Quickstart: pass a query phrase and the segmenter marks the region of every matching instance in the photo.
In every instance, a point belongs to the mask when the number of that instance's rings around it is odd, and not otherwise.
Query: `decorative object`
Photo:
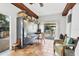
[[[71,23],[72,19],[72,14],[69,14],[68,17],[68,23]]]

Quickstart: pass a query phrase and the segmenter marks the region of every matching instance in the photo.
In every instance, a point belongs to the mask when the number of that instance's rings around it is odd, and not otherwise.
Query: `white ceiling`
[[[44,6],[43,7],[39,7],[41,6],[37,3],[35,3],[31,5],[28,3],[24,3],[24,5],[25,5],[35,13],[39,16],[43,16],[55,14],[60,13],[62,13],[66,5],[66,3],[44,3]]]

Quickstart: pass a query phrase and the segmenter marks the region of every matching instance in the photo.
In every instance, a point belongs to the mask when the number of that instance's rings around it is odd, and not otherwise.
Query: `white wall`
[[[43,28],[42,31],[44,31],[44,27],[43,25],[45,24],[43,23],[49,22],[56,23],[56,39],[58,39],[60,34],[62,33],[65,34],[66,32],[66,17],[61,16],[61,14],[52,14],[54,15],[41,16],[39,19],[39,20],[42,24],[41,25],[42,27],[40,28]]]
[[[37,24],[36,24],[32,22],[27,22],[26,24],[27,32],[29,33],[33,33],[37,32]]]
[[[74,39],[75,38],[79,37],[79,4],[76,4],[72,10],[72,18],[71,31],[71,35]],[[77,56],[78,55],[79,57],[79,41],[75,50],[75,55]]]
[[[72,25],[71,26],[72,22],[68,23],[68,17],[70,13],[71,15],[72,11],[73,10],[70,10],[67,15],[66,18],[66,32],[67,36],[71,37],[71,27]]]
[[[16,20],[17,14],[20,10],[16,7],[11,4],[7,3],[0,3],[0,13],[4,14],[10,17],[10,48],[13,42],[14,43],[16,39],[16,32],[17,34],[16,29]]]
[[[75,38],[79,36],[79,4],[76,4],[74,8],[72,10],[72,32],[71,30],[72,34],[71,32],[72,37],[76,37]]]

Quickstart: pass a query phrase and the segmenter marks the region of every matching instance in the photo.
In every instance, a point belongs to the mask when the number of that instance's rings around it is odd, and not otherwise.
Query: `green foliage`
[[[0,20],[5,20],[6,18],[6,16],[2,14],[0,14]]]
[[[9,31],[9,22],[6,20],[7,16],[6,15],[0,14],[0,24],[2,24],[2,28],[3,27],[7,30],[5,31]]]

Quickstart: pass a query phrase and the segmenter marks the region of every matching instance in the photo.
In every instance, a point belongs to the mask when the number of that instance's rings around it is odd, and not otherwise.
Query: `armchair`
[[[74,56],[74,52],[76,51],[74,51],[76,47],[78,40],[77,39],[73,39],[73,42],[70,44],[65,44],[68,42],[65,42],[66,38],[63,42],[63,40],[55,40],[54,43],[54,53],[55,55],[55,51],[58,55],[63,56]],[[70,41],[69,39],[68,41]],[[72,48],[72,49],[71,50],[71,48]]]

